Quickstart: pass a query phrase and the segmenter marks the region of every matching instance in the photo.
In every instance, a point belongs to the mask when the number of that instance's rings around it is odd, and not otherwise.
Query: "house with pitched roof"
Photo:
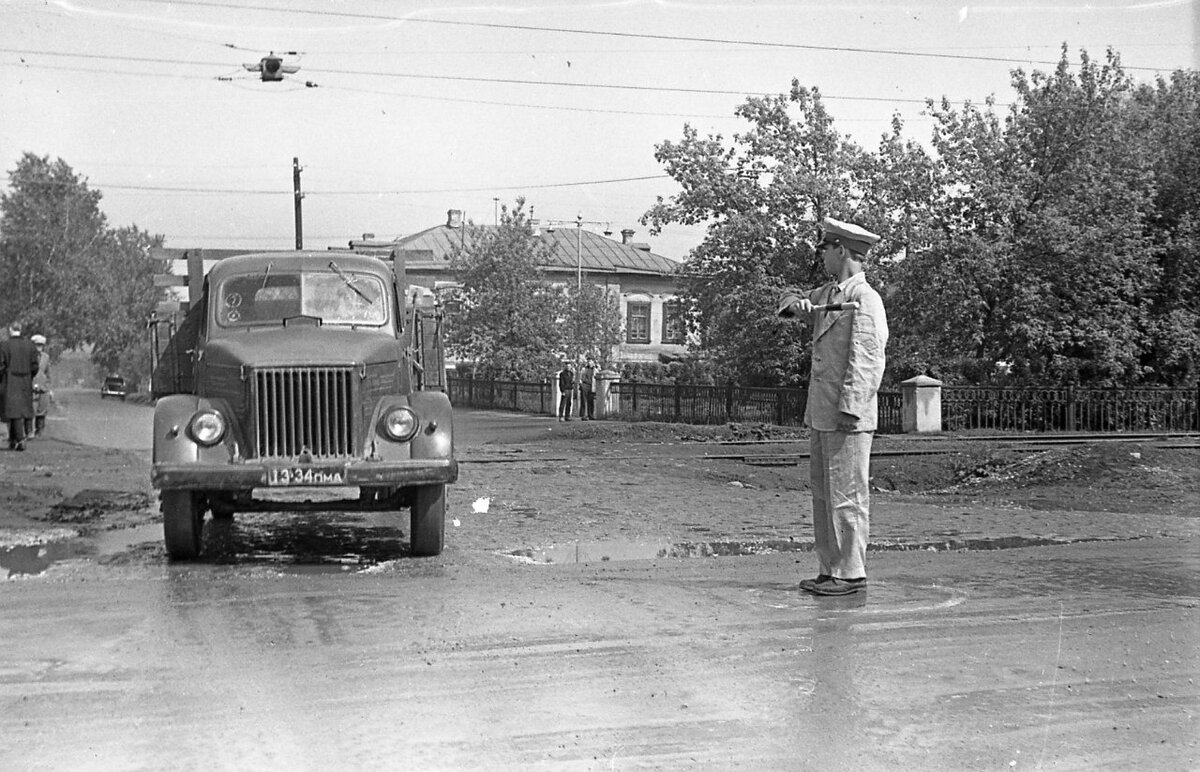
[[[620,240],[585,229],[580,225],[553,227],[536,227],[535,236],[551,247],[549,260],[542,268],[554,282],[573,287],[580,280],[603,286],[618,300],[624,325],[623,341],[616,348],[613,359],[617,362],[657,362],[662,357],[677,358],[686,352],[685,330],[680,305],[676,298],[675,273],[680,263],[650,251],[649,245],[633,241],[634,230],[622,230]],[[454,250],[467,245],[470,232],[460,210],[450,209],[444,223],[394,240],[377,240],[367,237],[349,242],[352,251],[389,253],[393,250],[404,257],[407,283],[435,291],[455,286],[455,276],[449,264]]]

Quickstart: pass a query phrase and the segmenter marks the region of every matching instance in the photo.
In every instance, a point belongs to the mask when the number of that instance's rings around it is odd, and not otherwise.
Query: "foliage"
[[[661,357],[659,362],[627,362],[620,365],[619,374],[622,380],[660,384],[665,383],[679,383],[701,385],[716,385],[711,364],[699,357],[690,356],[681,358],[671,358]]]
[[[1200,379],[1200,184],[1200,71],[1176,71],[1169,80],[1160,78],[1154,86],[1142,86],[1133,96],[1138,110],[1134,134],[1142,137],[1149,152],[1154,182],[1154,202],[1148,222],[1147,240],[1159,248],[1159,274],[1150,311],[1151,343],[1141,359],[1146,370],[1165,383],[1197,383]]]
[[[42,332],[58,346],[72,349],[94,343],[93,360],[103,370],[120,370],[133,379],[143,379],[149,363],[144,321],[161,294],[152,281],[154,270],[147,256],[149,246],[161,243],[162,236],[152,236],[133,227],[110,229],[99,207],[101,192],[92,190],[65,161],[24,153],[9,175],[12,190],[0,195],[0,282],[6,289],[0,297],[0,319],[21,319],[30,332]]]
[[[867,267],[871,282],[884,292],[891,329],[888,381],[927,372],[953,382],[1005,379],[1016,383],[1122,385],[1145,383],[1196,384],[1200,367],[1200,187],[1200,73],[1181,72],[1152,86],[1135,87],[1112,50],[1099,62],[1082,52],[1079,66],[1070,66],[1065,48],[1054,72],[1013,72],[1014,101],[1006,116],[999,116],[990,97],[982,106],[929,102],[935,125],[930,152],[905,138],[898,118],[875,152],[865,152],[837,133],[817,91],[793,83],[789,96],[750,98],[736,111],[751,127],[728,142],[720,136],[701,137],[685,124],[682,140],[659,144],[656,156],[683,191],[668,200],[660,199],[643,217],[655,233],[668,223],[707,224],[707,236],[682,269],[681,288],[699,351],[711,358],[720,377],[748,385],[794,386],[806,377],[808,353],[796,326],[774,318],[774,304],[783,286],[812,288],[823,281],[808,243],[824,215],[856,222],[882,235]]]
[[[655,234],[667,223],[708,223],[706,239],[693,253],[680,274],[681,294],[696,344],[711,359],[721,380],[734,379],[746,385],[796,385],[806,377],[808,353],[795,325],[773,316],[780,290],[788,286],[812,287],[821,282],[812,245],[819,221],[829,214],[856,217],[869,166],[863,150],[837,133],[816,89],[804,89],[794,81],[789,96],[751,97],[736,112],[751,125],[745,133],[735,134],[730,148],[720,135],[703,138],[688,125],[680,142],[665,141],[656,147],[656,157],[683,189],[669,201],[660,197],[643,219]],[[864,210],[858,218],[872,223],[877,217]]]
[[[106,267],[97,278],[96,298],[104,298],[104,307],[97,307],[95,313],[96,324],[92,331],[92,359],[102,371],[122,373],[131,384],[148,383],[151,357],[146,321],[155,309],[158,299],[158,291],[153,291],[155,274],[158,268],[149,257],[150,247],[161,245],[161,238],[153,237],[134,226],[109,231],[107,248],[103,251]]]
[[[613,348],[622,341],[622,322],[618,298],[603,286],[591,283],[585,274],[581,285],[568,290],[563,327],[564,332],[563,351],[570,361],[579,361],[589,357],[594,359],[601,368],[607,368],[611,363]]]
[[[1144,248],[1144,213],[1150,208],[1151,174],[1126,108],[1131,85],[1113,54],[1101,65],[1084,56],[1078,75],[1069,71],[1065,52],[1054,74],[1014,72],[1013,85],[1018,98],[1003,126],[990,108],[983,114],[967,104],[960,113],[945,103],[933,110],[941,194],[933,213],[937,235],[927,252],[904,264],[895,318],[900,330],[921,330],[922,337],[905,341],[939,367],[954,362],[1010,362],[1018,380],[1043,383],[1135,383],[1143,377],[1138,355],[1146,345],[1148,293],[1155,282],[1155,261]]]
[[[31,330],[39,330],[73,348],[89,341],[94,303],[89,294],[94,265],[99,261],[108,224],[99,207],[101,193],[89,189],[65,162],[25,153],[10,174],[11,191],[0,195],[0,268],[6,290],[0,298],[0,313],[6,319],[21,318]]]
[[[460,248],[452,255],[452,266],[462,287],[460,308],[449,328],[448,347],[454,355],[473,362],[476,375],[501,379],[527,380],[533,374],[555,372],[564,358],[576,361],[592,355],[602,367],[608,364],[613,346],[621,340],[621,319],[617,300],[605,288],[585,281],[580,287],[566,287],[552,283],[541,267],[551,263],[552,246],[538,238],[524,209],[524,199],[518,198],[514,207],[502,206],[497,227],[469,224]]]
[[[548,247],[534,237],[531,223],[525,212],[523,199],[518,199],[515,208],[502,207],[498,226],[490,228],[469,223],[460,248],[452,255],[451,264],[462,287],[461,309],[449,331],[448,347],[455,356],[474,361],[477,375],[501,379],[523,379],[534,373],[549,373],[556,369],[561,352],[562,327],[556,322],[564,316],[566,303],[563,293],[551,286],[540,267],[548,262]]]

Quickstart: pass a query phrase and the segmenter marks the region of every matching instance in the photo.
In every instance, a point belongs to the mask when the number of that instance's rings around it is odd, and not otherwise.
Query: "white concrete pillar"
[[[619,396],[612,387],[621,380],[619,373],[611,370],[602,370],[597,372],[596,378],[595,415],[599,419],[618,414],[620,410]]]
[[[920,375],[901,382],[902,398],[902,428],[905,433],[936,433],[942,431],[941,392],[942,382],[924,375]]]

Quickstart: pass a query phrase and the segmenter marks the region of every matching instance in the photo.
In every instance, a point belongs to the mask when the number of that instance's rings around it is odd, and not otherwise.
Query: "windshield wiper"
[[[374,303],[374,298],[370,297],[355,284],[355,280],[343,271],[335,262],[331,260],[328,265],[334,272],[345,284],[348,287],[361,297],[368,304]]]

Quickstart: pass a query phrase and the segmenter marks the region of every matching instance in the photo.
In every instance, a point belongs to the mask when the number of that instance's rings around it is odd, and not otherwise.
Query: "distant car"
[[[105,380],[101,388],[101,399],[111,396],[117,397],[124,401],[127,394],[127,385],[126,381],[123,377],[116,375],[109,375]]]

